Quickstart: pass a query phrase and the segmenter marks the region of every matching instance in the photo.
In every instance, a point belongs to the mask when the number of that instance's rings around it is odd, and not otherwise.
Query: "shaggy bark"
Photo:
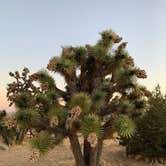
[[[75,159],[76,163],[77,166],[86,166],[84,162],[83,156],[81,151],[81,147],[79,143],[79,141],[77,135],[73,134],[71,134],[70,133],[69,138],[71,144],[71,148]]]
[[[103,144],[103,139],[102,138],[98,140],[98,149],[96,158],[97,162],[96,160],[96,166],[99,166],[100,162],[101,154],[102,154]]]
[[[88,141],[85,139],[84,142],[84,160],[87,166],[99,166],[100,160],[100,158],[102,150],[103,139],[99,139],[98,141],[98,145],[97,143],[96,147],[91,147]]]
[[[98,146],[97,146],[93,148],[91,148],[90,153],[90,161],[89,165],[92,166],[97,166],[97,158],[98,150]]]
[[[86,138],[85,140],[84,138],[84,145],[83,149],[84,155],[84,160],[87,166],[89,166],[90,158],[90,150],[91,148],[89,143]]]

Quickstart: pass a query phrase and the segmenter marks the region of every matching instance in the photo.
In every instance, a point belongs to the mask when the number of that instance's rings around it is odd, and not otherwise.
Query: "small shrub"
[[[158,86],[152,96],[149,100],[149,108],[145,115],[136,120],[137,127],[135,135],[130,139],[122,139],[122,145],[123,143],[126,147],[127,153],[129,155],[141,155],[144,157],[149,158],[152,160],[158,160],[162,158],[163,160],[166,156],[166,106],[166,100],[165,96],[162,95],[160,91],[160,87]]]

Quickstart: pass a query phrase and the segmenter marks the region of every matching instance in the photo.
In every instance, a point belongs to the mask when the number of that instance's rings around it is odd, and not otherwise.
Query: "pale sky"
[[[52,56],[59,55],[61,50],[61,46],[68,45],[75,45],[94,44],[99,38],[99,32],[110,28],[123,37],[124,41],[128,41],[127,49],[134,58],[137,65],[147,71],[148,79],[141,82],[150,89],[153,89],[156,84],[160,83],[164,92],[166,91],[166,80],[165,76],[166,66],[166,1],[164,0],[4,0],[0,0],[0,81],[0,109],[14,109],[12,108],[8,108],[6,100],[6,84],[12,81],[8,75],[8,71],[20,70],[25,66],[29,67],[33,72],[45,67],[47,63]],[[59,85],[63,85],[62,80],[58,76],[56,81]]]

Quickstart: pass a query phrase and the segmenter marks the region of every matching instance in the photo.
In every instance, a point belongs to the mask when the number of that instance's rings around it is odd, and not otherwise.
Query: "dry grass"
[[[0,166],[72,166],[74,165],[74,161],[73,156],[70,149],[69,142],[65,139],[64,143],[58,146],[54,149],[49,152],[46,156],[39,159],[40,160],[33,161],[33,162],[29,159],[32,153],[32,151],[28,145],[29,144],[25,143],[21,146],[10,147],[10,148],[4,151],[5,150],[0,150]],[[104,145],[104,148],[102,156],[102,165],[105,166],[150,166],[153,164],[149,164],[145,162],[127,158],[125,155],[125,149],[117,144],[115,141],[106,141]],[[160,164],[155,164],[152,166],[160,166]]]

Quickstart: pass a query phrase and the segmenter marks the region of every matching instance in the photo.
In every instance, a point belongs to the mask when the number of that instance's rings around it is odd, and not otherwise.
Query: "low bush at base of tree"
[[[151,98],[149,98],[149,108],[145,114],[145,115],[138,119],[137,119],[136,123],[137,127],[135,134],[132,138],[128,139],[122,139],[123,144],[125,144],[127,148],[127,154],[130,155],[140,155],[145,158],[148,158],[153,161],[157,160],[160,162],[165,160],[166,158],[166,97],[161,94],[160,88],[161,87],[157,86]]]

